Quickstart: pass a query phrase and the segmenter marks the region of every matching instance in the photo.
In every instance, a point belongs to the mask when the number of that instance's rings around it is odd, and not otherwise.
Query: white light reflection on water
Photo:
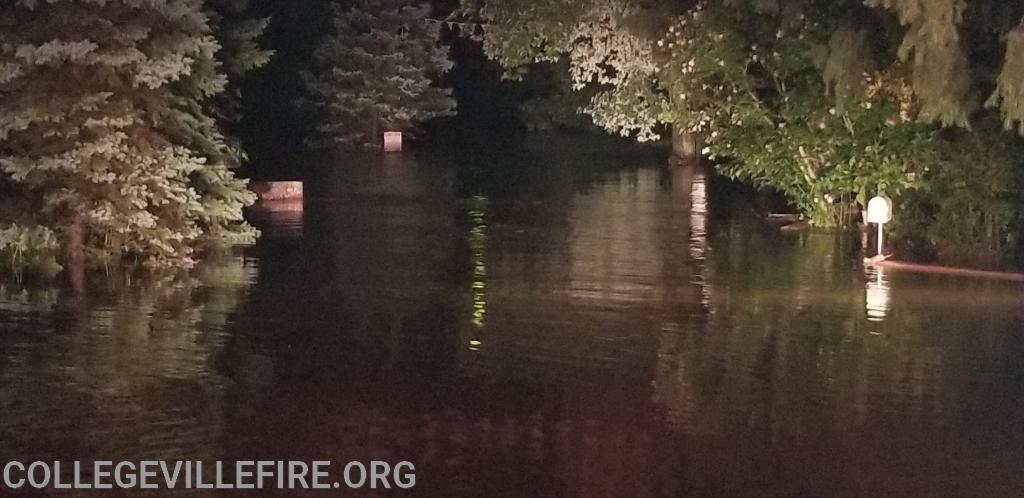
[[[706,176],[698,170],[692,179],[692,185],[690,195],[690,257],[699,264],[700,270],[697,276],[697,283],[701,289],[701,304],[706,310],[710,309],[711,301],[711,290],[707,273],[708,265],[704,264],[709,248],[707,233],[708,205]]]
[[[865,273],[867,278],[865,296],[865,303],[867,319],[872,322],[883,322],[887,316],[890,309],[891,295],[891,288],[889,280],[882,268],[871,266],[865,266]]]
[[[690,196],[691,205],[690,214],[690,253],[693,259],[701,261],[705,260],[705,253],[707,249],[707,231],[706,227],[707,217],[707,197],[705,175],[697,173],[693,178]]]

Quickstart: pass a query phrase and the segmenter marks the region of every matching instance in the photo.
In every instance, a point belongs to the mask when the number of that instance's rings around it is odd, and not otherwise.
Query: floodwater
[[[1024,496],[1024,285],[863,270],[857,241],[825,234],[784,235],[763,221],[738,189],[694,166],[669,168],[660,157],[601,154],[581,155],[551,150],[521,156],[450,162],[397,158],[328,162],[308,188],[305,205],[283,205],[250,213],[265,237],[183,275],[92,278],[84,288],[0,289],[0,459],[5,460],[254,460],[411,461],[416,467],[416,487],[407,490],[279,492],[283,495],[344,496],[670,497],[675,496]]]

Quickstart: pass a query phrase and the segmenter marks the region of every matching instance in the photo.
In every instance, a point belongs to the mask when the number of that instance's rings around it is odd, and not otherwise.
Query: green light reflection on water
[[[483,195],[477,195],[470,198],[468,213],[471,225],[467,237],[467,241],[470,249],[471,265],[473,269],[473,275],[471,287],[472,293],[472,305],[471,322],[476,330],[484,328],[487,310],[486,289],[487,265],[486,261],[487,235],[488,198]],[[479,350],[482,344],[478,333],[474,333],[469,342],[469,349],[473,351]]]

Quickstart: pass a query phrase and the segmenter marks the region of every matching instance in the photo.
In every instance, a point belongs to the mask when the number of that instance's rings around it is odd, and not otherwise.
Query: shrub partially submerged
[[[50,229],[42,226],[28,227],[17,225],[12,225],[0,229],[0,260],[5,268],[18,275],[25,271],[47,275],[55,273],[61,269],[57,261],[61,245],[58,235]]]

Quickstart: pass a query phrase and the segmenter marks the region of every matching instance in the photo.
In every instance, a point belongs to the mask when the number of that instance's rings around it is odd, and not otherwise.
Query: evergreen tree
[[[206,0],[208,14],[214,34],[222,48],[217,55],[228,81],[227,89],[216,97],[215,113],[223,125],[235,125],[242,119],[241,104],[241,83],[250,72],[264,66],[269,62],[275,51],[262,48],[259,43],[269,24],[270,18],[254,18],[249,16],[250,0]],[[241,147],[235,147],[236,151],[241,152]]]
[[[8,202],[0,207],[0,250],[13,259],[39,241],[35,248],[53,253],[62,245],[71,260],[87,259],[95,263],[118,261],[126,255],[155,265],[191,265],[197,248],[208,243],[254,236],[254,230],[243,222],[241,210],[255,199],[228,168],[238,151],[227,143],[210,109],[214,98],[223,93],[228,83],[219,54],[220,46],[201,0],[175,0],[83,2],[68,0],[19,0],[0,13],[0,186]]]
[[[316,110],[322,120],[308,142],[315,146],[376,146],[383,131],[396,130],[410,133],[417,124],[429,119],[452,114],[455,106],[450,90],[436,85],[435,81],[452,67],[447,48],[440,45],[440,25],[427,20],[430,10],[427,4],[413,5],[403,0],[359,0],[351,9],[343,10],[336,6],[333,21],[334,32],[325,38],[315,51],[311,71],[302,74],[308,96],[302,103]]]

